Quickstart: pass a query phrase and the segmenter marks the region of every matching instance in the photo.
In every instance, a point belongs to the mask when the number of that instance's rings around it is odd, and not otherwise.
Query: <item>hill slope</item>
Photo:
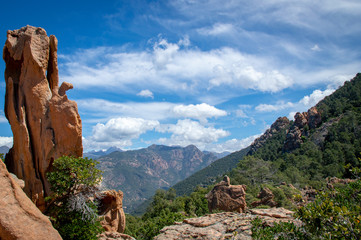
[[[177,183],[173,187],[176,191],[177,195],[180,196],[185,194],[187,195],[191,193],[195,188],[195,187],[199,185],[203,187],[209,185],[214,184],[217,178],[218,177],[222,176],[233,168],[236,167],[240,159],[242,159],[248,152],[250,148],[246,148],[239,151],[233,153],[223,158],[217,160],[208,166],[198,171],[187,178]]]
[[[180,147],[173,147],[154,145],[147,148],[138,150],[121,152],[115,152],[101,157],[97,160],[100,162],[99,167],[103,172],[103,182],[107,188],[124,191],[124,204],[127,212],[131,212],[141,203],[152,196],[156,190],[162,188],[166,189],[195,172],[207,166],[218,158],[210,152],[205,154],[193,145],[188,146],[184,148]]]
[[[289,120],[284,117],[283,118],[279,118],[272,125],[263,135],[256,139],[252,145],[239,151],[233,153],[223,158],[217,160],[205,168],[193,174],[189,177],[179,182],[173,186],[178,196],[185,195],[183,194],[189,195],[195,188],[197,186],[205,187],[214,184],[217,180],[217,178],[221,177],[236,167],[240,160],[245,156],[250,154],[263,146],[265,142],[275,134],[276,134],[283,129],[286,129],[289,125]]]
[[[254,142],[251,146],[251,150],[247,157],[243,158],[238,165],[238,167],[232,170],[231,177],[235,183],[249,184],[255,186],[261,184],[270,183],[277,184],[283,181],[300,186],[310,185],[318,188],[323,179],[327,177],[349,177],[350,173],[343,167],[348,164],[356,167],[360,167],[361,139],[361,74],[357,74],[355,78],[347,82],[332,94],[304,113],[296,113],[295,120],[290,122],[286,127],[266,137],[267,132]]]
[[[355,177],[356,169],[350,170],[344,167],[347,163],[357,168],[361,166],[361,74],[357,74],[355,78],[350,81],[305,113],[297,113],[294,121],[290,121],[286,118],[278,118],[270,128],[248,148],[244,157],[233,155],[239,160],[237,166],[227,173],[231,178],[231,184],[247,184],[246,200],[248,205],[255,201],[261,187],[267,187],[272,190],[278,206],[289,208],[295,207],[294,202],[298,202],[302,196],[293,187],[312,186],[316,189],[327,189],[325,177]],[[176,197],[173,189],[166,191],[157,191],[142,218],[136,218],[129,216],[128,228],[131,233],[135,233],[143,239],[150,239],[159,232],[162,227],[181,221],[185,218],[185,213],[189,216],[200,216],[208,213],[208,203],[204,196],[213,186],[207,188],[197,188],[187,196]],[[340,207],[335,204],[335,212],[330,212],[330,204],[326,204],[327,210],[318,204],[326,202],[322,200],[317,202],[310,215],[307,209],[304,213],[317,221],[308,221],[308,223],[319,225],[320,216],[330,222],[328,213],[340,213]],[[354,199],[357,213],[349,216],[358,216],[360,212],[357,198],[360,187],[359,182],[352,186],[358,186],[351,192],[349,186],[344,187],[348,191],[342,191],[337,199],[346,204],[342,196],[350,195],[345,199]],[[322,197],[335,197],[336,184],[331,194]],[[212,179],[218,176],[209,174],[208,178]],[[345,223],[343,215],[341,224]],[[221,159],[216,162],[221,162],[225,159]],[[284,183],[293,183],[293,186]],[[358,220],[353,222],[359,224]],[[196,172],[193,176],[199,175]]]

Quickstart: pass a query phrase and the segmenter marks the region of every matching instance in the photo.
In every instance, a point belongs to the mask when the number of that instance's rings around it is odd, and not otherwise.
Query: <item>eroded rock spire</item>
[[[45,206],[44,197],[50,194],[50,186],[46,179],[46,172],[50,170],[52,161],[63,155],[82,156],[82,126],[76,102],[68,100],[65,91],[72,88],[72,84],[64,83],[59,89],[58,82],[59,82],[57,61],[57,40],[55,36],[48,37],[44,29],[30,26],[26,26],[21,29],[7,32],[7,39],[3,52],[3,58],[6,64],[5,75],[6,86],[5,105],[5,114],[10,123],[13,134],[13,145],[6,157],[6,163],[8,170],[12,172],[25,181],[25,192],[42,211]]]

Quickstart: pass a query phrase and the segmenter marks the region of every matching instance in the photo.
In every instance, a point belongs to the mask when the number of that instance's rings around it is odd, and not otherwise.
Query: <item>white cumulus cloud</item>
[[[152,98],[153,100],[154,96],[153,93],[149,90],[148,89],[140,91],[137,95],[138,96],[149,98]]]
[[[208,151],[217,152],[226,152],[224,151],[233,152],[238,151],[247,147],[257,138],[261,135],[259,134],[257,135],[249,136],[249,137],[242,139],[231,139],[223,143],[215,144],[210,144],[206,146],[206,148]]]
[[[312,51],[316,51],[317,52],[321,51],[321,49],[316,43],[311,49]]]
[[[178,120],[177,124],[171,124],[163,125],[158,128],[158,131],[163,132],[168,132],[172,134],[170,139],[164,138],[158,140],[158,142],[162,144],[186,146],[190,144],[194,144],[201,149],[207,144],[217,142],[219,138],[227,137],[230,133],[222,129],[217,129],[213,127],[207,127],[200,124],[199,122],[188,119]]]
[[[91,88],[95,87],[104,89],[131,92],[135,89],[144,88],[150,91],[169,91],[178,94],[194,94],[198,96],[200,92],[206,93],[208,89],[223,86],[231,86],[233,91],[240,89],[252,89],[264,92],[276,92],[289,87],[293,85],[293,80],[267,58],[244,54],[237,49],[228,47],[213,49],[205,51],[195,47],[189,48],[189,39],[185,38],[177,43],[169,43],[166,39],[160,38],[151,49],[140,51],[130,50],[123,48],[104,47],[79,51],[71,56],[63,56],[63,74],[61,78],[65,81],[72,82],[76,88]]]
[[[223,110],[218,109],[205,103],[201,103],[203,104],[192,105],[194,104],[186,105],[178,105],[174,106],[172,110],[176,117],[188,118],[192,118],[197,119],[204,123],[207,122],[207,118],[216,117],[226,116],[227,112]]]
[[[8,137],[0,136],[0,146],[6,146],[10,148],[11,146],[12,148],[13,142],[13,137]]]
[[[323,91],[316,89],[318,90],[314,90],[309,96],[305,96],[298,102],[309,108],[315,105],[321,100],[325,97],[331,94],[336,90],[334,89],[327,89]]]
[[[140,137],[140,135],[152,130],[159,126],[159,122],[154,120],[148,120],[137,118],[123,117],[125,118],[115,118],[111,119],[104,124],[100,123],[97,124],[93,127],[92,136],[84,138],[84,148],[89,149],[102,149],[107,148],[113,146],[121,147],[132,146],[132,140]]]
[[[124,116],[147,119],[154,120],[163,120],[169,118],[191,118],[199,120],[202,122],[207,122],[207,118],[227,116],[227,112],[205,103],[199,104],[192,104],[186,105],[167,102],[114,102],[103,99],[81,99],[77,101],[79,109],[82,112],[92,113],[94,115],[104,116],[105,115],[111,118],[115,118],[117,116]]]
[[[288,103],[282,102],[278,102],[278,103],[274,105],[270,104],[261,104],[257,106],[256,107],[255,109],[260,112],[270,112],[277,111],[293,107],[295,105],[291,102],[286,102]]]
[[[113,141],[125,139],[131,139],[138,138],[142,134],[149,130],[152,130],[159,125],[159,121],[150,120],[146,120],[139,118],[134,118],[126,117],[124,118],[120,118],[110,119],[106,124],[98,123],[93,129],[93,139],[99,141]]]
[[[332,89],[328,88],[328,89],[322,91],[322,90],[317,89],[313,91],[310,95],[305,96],[297,102],[294,103],[290,102],[286,102],[286,103],[281,101],[275,104],[260,104],[254,108],[260,112],[273,112],[287,109],[291,110],[287,117],[292,120],[296,112],[301,112],[306,111],[310,108],[314,106],[325,97],[332,94],[335,90],[336,89]]]

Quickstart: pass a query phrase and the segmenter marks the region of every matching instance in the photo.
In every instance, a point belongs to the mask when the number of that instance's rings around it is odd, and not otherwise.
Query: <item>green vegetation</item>
[[[352,81],[346,82],[344,86],[317,104],[322,117],[322,122],[321,127],[314,129],[303,128],[303,142],[300,147],[289,153],[283,151],[283,146],[286,139],[287,131],[279,131],[266,141],[264,145],[249,156],[244,157],[234,169],[229,174],[234,184],[246,184],[251,191],[246,191],[252,194],[254,189],[262,184],[277,185],[281,182],[291,183],[297,187],[311,186],[318,190],[325,186],[325,177],[350,177],[350,173],[343,167],[348,164],[357,167],[361,166],[360,156],[361,146],[361,74],[358,74]]]
[[[296,226],[292,223],[284,222],[286,223],[275,223],[273,227],[265,226],[261,219],[257,218],[252,221],[252,238],[256,240],[272,240],[276,239],[281,240],[285,240],[294,239],[292,240],[301,239],[307,239],[309,238],[305,238],[305,234],[300,228]]]
[[[127,233],[141,239],[151,239],[163,227],[186,217],[199,216],[207,212],[205,195],[215,183],[226,173],[231,179],[231,184],[247,184],[246,200],[248,205],[255,200],[257,195],[262,187],[267,187],[271,189],[279,206],[294,209],[294,202],[303,201],[300,192],[291,186],[279,184],[285,182],[298,188],[309,186],[319,190],[326,189],[325,177],[353,177],[361,165],[361,74],[358,74],[355,78],[316,105],[321,114],[322,122],[318,128],[310,129],[307,125],[302,131],[301,146],[290,152],[283,151],[287,134],[293,122],[283,131],[275,132],[260,148],[246,156],[248,149],[237,152],[215,162],[211,165],[174,186],[179,195],[188,194],[188,196],[176,197],[174,191],[158,191],[151,204],[144,215],[138,218],[129,216],[131,223],[126,228]],[[288,223],[276,224],[273,228],[265,227],[259,220],[255,220],[253,232],[255,239],[360,239],[360,231],[361,211],[360,207],[361,195],[361,184],[360,179],[347,185],[337,186],[331,190],[322,191],[314,202],[297,211],[297,216],[305,225],[298,227]],[[344,168],[345,165],[354,166],[353,170],[348,168]],[[198,186],[208,186],[207,190]],[[194,186],[199,187],[192,193]],[[187,205],[187,201],[193,203]]]
[[[5,161],[4,156],[4,154],[2,153],[0,153],[0,159],[3,161]]]
[[[195,191],[188,196],[176,197],[176,193],[174,189],[169,189],[168,191],[162,190],[158,190],[154,196],[151,203],[148,207],[145,214],[141,217],[138,217],[127,215],[127,221],[125,233],[134,237],[137,239],[150,239],[159,234],[159,232],[163,227],[174,224],[177,221],[181,221],[186,218],[201,216],[208,213],[208,204],[205,196],[210,190],[210,188],[205,188],[197,187]]]
[[[296,217],[304,223],[298,227],[293,224],[289,223],[276,224],[272,227],[264,227],[261,219],[256,219],[252,222],[253,226],[252,230],[254,239],[285,239],[339,239],[361,239],[361,208],[360,204],[361,198],[361,180],[359,176],[361,172],[359,168],[351,168],[350,174],[359,175],[357,180],[344,185],[339,185],[334,188],[319,192],[315,201],[297,210]]]
[[[190,176],[182,181],[179,182],[173,186],[178,196],[187,195],[191,194],[192,192],[197,186],[206,187],[215,183],[218,179],[231,170],[236,167],[240,159],[242,159],[249,151],[249,147],[241,150],[233,153],[223,158],[217,160],[208,166]]]
[[[97,239],[96,235],[103,231],[99,221],[96,204],[89,197],[93,197],[97,190],[97,185],[101,180],[101,171],[95,168],[97,162],[91,159],[85,158],[78,158],[63,156],[53,162],[53,169],[47,174],[47,178],[50,184],[53,195],[48,198],[50,202],[48,212],[50,214],[53,225],[59,232],[63,239],[68,240],[74,239],[83,240],[88,240]]]

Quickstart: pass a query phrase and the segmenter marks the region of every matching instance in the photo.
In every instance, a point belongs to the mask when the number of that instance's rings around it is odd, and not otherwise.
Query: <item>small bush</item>
[[[359,178],[355,181],[344,185],[340,185],[331,190],[327,190],[318,194],[315,201],[301,208],[296,212],[295,216],[304,223],[300,228],[292,224],[277,224],[273,227],[265,227],[260,219],[255,219],[252,223],[252,237],[255,239],[353,239],[361,239],[361,179],[358,177],[361,172],[359,168],[354,168],[350,171]]]
[[[59,232],[63,239],[68,240],[76,239],[81,240],[96,240],[98,234],[103,231],[98,218],[96,203],[91,200],[98,191],[97,185],[101,182],[101,171],[96,168],[97,162],[91,159],[85,158],[79,158],[64,156],[54,161],[52,171],[47,173],[47,178],[51,186],[53,193],[47,200],[50,201],[48,210],[54,226]]]
[[[258,240],[271,240],[276,239],[280,240],[299,239],[308,239],[306,238],[305,237],[305,233],[302,231],[303,230],[292,223],[287,222],[281,223],[275,223],[274,227],[265,226],[260,218],[256,217],[252,222],[252,238]]]

